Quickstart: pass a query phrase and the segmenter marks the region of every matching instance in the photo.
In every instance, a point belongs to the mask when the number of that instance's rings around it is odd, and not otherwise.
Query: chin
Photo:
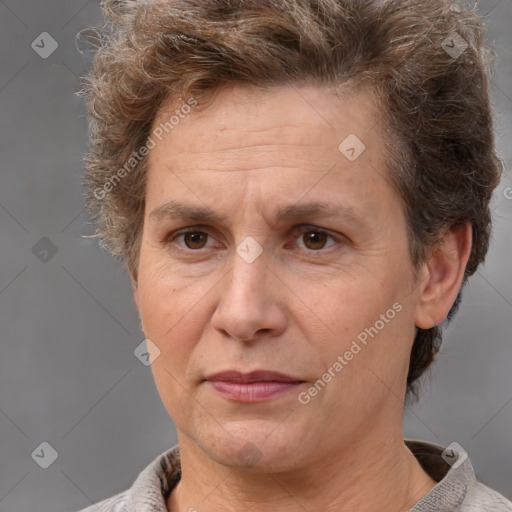
[[[263,420],[246,420],[226,423],[221,427],[217,424],[214,432],[203,432],[203,438],[195,441],[207,455],[218,463],[230,468],[234,468],[270,472],[280,472],[294,469],[306,463],[307,456],[306,445],[306,438],[311,440],[311,434],[303,436],[289,428],[280,430],[276,423]]]

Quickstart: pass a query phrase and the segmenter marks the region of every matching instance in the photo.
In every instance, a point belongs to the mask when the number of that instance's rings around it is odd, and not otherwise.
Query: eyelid
[[[291,232],[293,234],[298,233],[302,234],[311,231],[315,231],[319,232],[324,233],[333,237],[335,239],[337,235],[333,234],[330,230],[318,226],[307,224],[302,224],[293,228]]]

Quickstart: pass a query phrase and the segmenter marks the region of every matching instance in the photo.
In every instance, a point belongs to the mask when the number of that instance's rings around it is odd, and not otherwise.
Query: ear
[[[466,266],[471,252],[472,240],[472,225],[467,223],[461,226],[449,228],[424,265],[423,274],[420,285],[420,296],[415,315],[415,325],[422,329],[429,329],[440,324],[446,317],[456,299],[462,283]]]

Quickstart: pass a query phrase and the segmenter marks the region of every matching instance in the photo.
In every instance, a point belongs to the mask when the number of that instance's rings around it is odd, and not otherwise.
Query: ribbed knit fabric
[[[406,444],[427,473],[439,483],[409,510],[413,512],[512,512],[512,503],[499,493],[477,481],[471,462],[464,452],[453,450],[453,460],[448,464],[441,455],[445,448],[430,443],[414,440],[405,440]],[[174,446],[159,456],[141,472],[130,489],[84,509],[78,512],[167,512],[166,502],[169,495],[181,476],[180,459],[178,446]]]

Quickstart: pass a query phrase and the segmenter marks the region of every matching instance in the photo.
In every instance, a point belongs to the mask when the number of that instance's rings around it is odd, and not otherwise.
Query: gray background
[[[86,223],[81,186],[82,157],[87,148],[86,125],[82,100],[73,94],[79,89],[78,77],[86,71],[92,55],[78,51],[74,35],[84,27],[101,25],[101,14],[96,0],[0,0],[0,166],[0,226],[2,237],[0,263],[0,511],[5,512],[51,512],[76,510],[128,488],[145,465],[176,442],[174,426],[162,406],[149,370],[132,353],[143,339],[127,276],[120,265],[98,247],[97,241],[80,237],[93,231]],[[505,190],[511,186],[512,82],[512,0],[481,1],[479,11],[487,17],[488,38],[496,47],[501,59],[491,84],[498,115],[497,134],[499,151],[508,167],[494,200],[495,230],[487,264],[470,280],[460,312],[448,330],[442,352],[419,404],[407,409],[404,421],[405,435],[445,445],[457,440],[469,453],[479,478],[512,499],[512,383],[510,367],[512,361],[511,326],[512,310],[511,233],[512,201],[505,198]],[[30,46],[40,33],[47,32],[59,43],[55,52],[44,60]],[[30,455],[45,441],[57,451],[59,457],[48,469],[42,469]]]

